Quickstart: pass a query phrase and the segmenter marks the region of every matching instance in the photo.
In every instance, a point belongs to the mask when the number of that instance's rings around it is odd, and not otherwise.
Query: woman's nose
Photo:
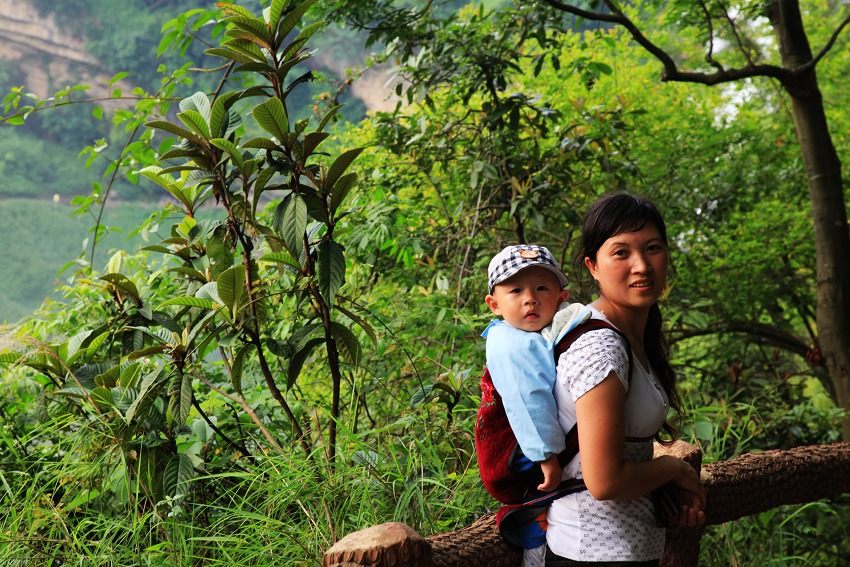
[[[635,262],[633,265],[633,270],[638,273],[648,273],[651,269],[651,264],[648,259],[644,254],[637,254],[633,257],[635,258]]]

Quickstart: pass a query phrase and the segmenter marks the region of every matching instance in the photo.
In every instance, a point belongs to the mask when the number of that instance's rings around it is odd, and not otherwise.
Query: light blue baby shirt
[[[569,331],[590,316],[589,310],[581,304],[564,304],[551,325],[539,333],[519,330],[500,320],[493,320],[481,335],[486,338],[486,361],[494,386],[502,398],[508,420],[524,455],[533,462],[541,462],[565,449],[565,434],[559,424],[557,408],[553,392],[556,376],[556,366],[554,358],[554,345]]]

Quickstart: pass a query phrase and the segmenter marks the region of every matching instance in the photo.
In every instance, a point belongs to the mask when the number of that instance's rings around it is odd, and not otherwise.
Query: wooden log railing
[[[707,525],[719,524],[762,512],[783,505],[809,502],[850,492],[850,443],[807,446],[786,450],[776,450],[745,454],[738,457],[701,466],[701,455],[695,447],[679,442],[670,447],[656,447],[657,451],[675,454],[689,461],[701,474],[708,496],[705,512]],[[333,545],[324,555],[322,567],[519,567],[521,560],[521,552],[502,541],[495,526],[494,514],[487,514],[470,525],[454,531],[425,538],[406,525],[399,523],[382,524],[350,534]],[[700,531],[693,529],[669,529],[662,563],[663,567],[690,567],[698,564]]]

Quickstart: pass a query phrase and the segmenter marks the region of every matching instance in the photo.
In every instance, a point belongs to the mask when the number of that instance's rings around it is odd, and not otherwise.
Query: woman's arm
[[[576,416],[578,424],[582,474],[589,492],[598,500],[621,500],[636,499],[671,481],[675,483],[689,494],[689,504],[685,508],[703,509],[705,501],[705,492],[695,470],[687,462],[672,456],[663,456],[646,462],[630,462],[623,459],[625,432],[625,390],[622,383],[615,373],[611,372],[604,380],[581,396],[576,402]],[[688,519],[687,525],[692,525]]]

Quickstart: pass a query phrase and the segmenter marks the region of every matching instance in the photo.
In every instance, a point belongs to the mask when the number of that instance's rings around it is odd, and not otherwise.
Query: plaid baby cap
[[[488,268],[488,288],[491,294],[494,286],[504,281],[524,269],[531,266],[539,266],[548,270],[557,276],[562,288],[566,286],[568,282],[567,276],[563,272],[551,253],[547,248],[542,246],[521,244],[506,247],[491,259]]]

